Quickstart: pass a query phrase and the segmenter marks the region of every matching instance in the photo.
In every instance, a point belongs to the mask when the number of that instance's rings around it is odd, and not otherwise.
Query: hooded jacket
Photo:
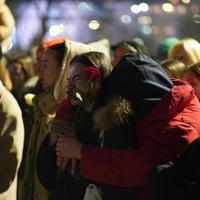
[[[43,186],[38,179],[36,171],[36,161],[38,152],[42,142],[49,131],[49,122],[54,119],[59,103],[66,97],[67,77],[68,73],[67,72],[70,61],[77,55],[87,52],[96,50],[94,48],[84,44],[67,40],[66,39],[65,44],[66,49],[60,72],[59,73],[58,78],[52,87],[49,91],[45,91],[39,94],[35,97],[33,101],[34,111],[34,121],[29,141],[27,153],[25,160],[25,169],[23,177],[19,188],[18,197],[20,200],[29,199],[45,200],[48,199],[49,193]]]
[[[103,105],[102,102],[109,96],[115,95],[120,96],[132,102],[136,123],[133,124],[133,134],[136,134],[137,140],[137,148],[116,149],[94,147],[87,145],[83,145],[80,163],[81,175],[89,179],[102,183],[119,186],[139,188],[139,190],[145,188],[148,181],[149,172],[155,165],[162,164],[175,159],[177,156],[186,150],[190,143],[199,137],[200,127],[199,123],[200,117],[200,105],[195,95],[193,89],[188,83],[178,80],[171,81],[167,76],[158,63],[144,55],[136,53],[124,56],[120,62],[112,72],[106,81],[102,89],[102,93],[96,107]]]

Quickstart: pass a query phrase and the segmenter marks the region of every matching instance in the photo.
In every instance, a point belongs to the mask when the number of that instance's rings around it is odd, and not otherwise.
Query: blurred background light
[[[168,3],[164,3],[162,6],[163,11],[169,13],[173,12],[174,10],[174,6],[172,4]]]
[[[132,20],[130,16],[128,15],[122,15],[121,18],[121,22],[125,24],[131,23]]]
[[[6,0],[6,1],[14,15],[16,20],[15,27],[12,37],[13,41],[12,50],[20,49],[25,51],[30,49],[33,45],[36,45],[42,39],[47,40],[56,37],[65,37],[75,41],[86,42],[86,43],[104,38],[108,38],[111,44],[115,44],[121,40],[136,38],[141,38],[150,49],[152,54],[156,54],[156,48],[162,40],[169,36],[173,36],[178,38],[187,37],[192,37],[200,41],[199,29],[200,21],[200,0],[185,1],[179,0],[166,0],[162,1],[156,0],[143,0],[139,1],[125,0],[16,0]]]
[[[64,25],[62,24],[58,24],[60,25],[52,25],[49,30],[49,35],[52,36],[57,36],[64,31]]]
[[[78,9],[81,11],[93,11],[93,7],[88,3],[86,2],[82,2],[78,4]]]
[[[138,23],[142,25],[148,25],[152,24],[152,18],[149,16],[139,16],[138,19]]]
[[[192,1],[190,0],[182,0],[183,3],[188,4]]]
[[[91,20],[88,25],[88,27],[92,30],[96,30],[100,28],[100,24],[99,21],[95,20]]]
[[[152,28],[149,26],[143,26],[142,29],[143,34],[148,35],[152,34]]]
[[[193,17],[194,22],[198,24],[200,24],[200,14],[194,14]]]
[[[137,14],[141,12],[140,7],[137,5],[135,4],[131,6],[130,9],[134,14]]]
[[[149,8],[148,4],[144,3],[141,3],[137,6],[139,6],[139,10],[143,12],[145,12],[149,11]]]

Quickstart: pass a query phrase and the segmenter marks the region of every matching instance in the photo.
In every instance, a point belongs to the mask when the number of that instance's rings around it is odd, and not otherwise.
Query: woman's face
[[[39,77],[41,80],[44,89],[48,89],[52,87],[54,84],[58,76],[58,74],[60,70],[61,66],[59,66],[59,63],[54,52],[52,50],[48,50],[48,49],[43,53],[41,63],[39,67]]]
[[[184,80],[190,83],[193,87],[196,95],[199,100],[200,100],[200,79],[195,73],[191,71],[186,71],[188,72],[184,72],[183,76],[183,80]]]
[[[69,84],[68,89],[73,89],[73,90],[82,94],[90,93],[91,95],[95,95],[97,91],[100,87],[100,81],[99,79],[95,80],[92,82],[88,79],[86,74],[85,69],[84,71],[85,66],[79,63],[74,62],[70,65],[68,79],[69,80]]]
[[[15,62],[17,63],[12,63],[9,67],[9,71],[11,79],[13,84],[13,88],[16,89],[18,89],[22,87],[27,79],[27,77],[22,65],[22,64]]]

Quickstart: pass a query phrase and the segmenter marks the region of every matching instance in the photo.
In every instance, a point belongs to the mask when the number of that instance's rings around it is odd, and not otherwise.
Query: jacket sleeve
[[[43,186],[48,190],[53,190],[56,184],[57,169],[56,162],[56,155],[54,147],[49,145],[49,135],[47,135],[43,141],[39,150],[37,159],[36,168],[38,177]]]
[[[199,137],[198,133],[195,129],[188,125],[188,126],[184,123],[185,126],[180,126],[180,124],[174,127],[163,129],[166,131],[155,131],[151,136],[141,139],[140,143],[140,147],[137,149],[128,149],[124,150],[116,149],[103,149],[99,147],[87,146],[83,145],[81,153],[81,174],[85,177],[101,183],[107,184],[116,185],[127,187],[138,187],[143,186],[148,183],[149,174],[153,167],[160,164],[164,164],[175,159],[179,154],[184,152],[192,141]]]
[[[138,187],[144,185],[144,183],[147,183],[148,172],[152,169],[152,165],[145,157],[142,152],[132,149],[123,150],[113,149],[104,149],[96,147],[88,146],[83,146],[81,153],[81,174],[85,177],[96,181],[100,183],[129,187]]]

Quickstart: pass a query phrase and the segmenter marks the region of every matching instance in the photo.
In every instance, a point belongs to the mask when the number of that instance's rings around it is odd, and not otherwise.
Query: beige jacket
[[[21,111],[18,104],[14,98],[0,82],[0,200],[16,200],[17,184],[17,176],[18,170],[22,157],[23,146],[24,138],[24,129]]]
[[[18,200],[47,200],[50,193],[43,187],[38,179],[36,169],[36,165],[37,155],[42,142],[45,137],[48,133],[49,129],[48,127],[49,123],[55,116],[56,110],[58,105],[66,96],[67,78],[67,74],[68,66],[71,60],[77,55],[82,53],[96,50],[94,48],[84,44],[67,40],[66,40],[65,44],[67,50],[66,50],[62,65],[58,78],[51,91],[44,92],[35,97],[34,102],[35,115],[33,127],[32,129],[28,147],[28,151],[26,155],[25,168],[24,176],[20,183]]]

